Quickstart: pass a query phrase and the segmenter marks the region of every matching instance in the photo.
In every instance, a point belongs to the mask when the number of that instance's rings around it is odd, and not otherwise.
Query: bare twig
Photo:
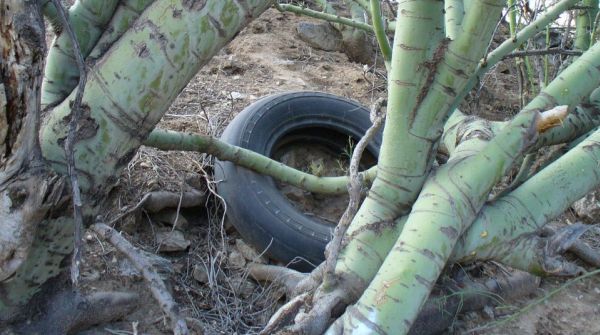
[[[547,49],[540,49],[520,51],[516,51],[506,55],[502,58],[503,60],[512,58],[529,56],[552,55],[560,54],[563,55],[579,56],[582,55],[582,51],[572,50],[568,50],[561,48],[551,48]]]
[[[394,7],[390,0],[385,0],[388,7],[394,18],[397,17],[397,12]]]
[[[134,266],[143,276],[150,288],[152,295],[158,302],[164,313],[169,317],[174,334],[179,335],[189,334],[185,319],[180,314],[179,308],[168,291],[164,283],[159,274],[155,271],[151,262],[145,257],[132,245],[115,230],[103,223],[97,223],[91,226],[91,229],[100,235],[104,239],[108,241],[118,250],[127,256]]]
[[[347,229],[355,215],[358,209],[361,195],[362,181],[359,174],[360,161],[363,153],[370,141],[377,132],[385,120],[385,114],[381,108],[387,104],[387,99],[382,97],[376,100],[372,107],[370,116],[372,124],[357,144],[352,156],[349,169],[349,177],[350,181],[348,185],[349,203],[338,224],[335,229],[333,238],[327,246],[326,251],[325,272],[324,277],[325,281],[336,280],[333,276],[336,262],[342,243],[342,241]]]
[[[68,15],[61,4],[60,0],[51,0],[57,10],[58,17],[62,22],[65,30],[72,42],[74,55],[80,72],[78,85],[74,102],[71,107],[71,118],[69,124],[69,129],[65,144],[65,149],[67,164],[67,168],[72,188],[74,219],[74,248],[71,266],[71,280],[74,285],[78,285],[79,275],[79,268],[83,251],[83,244],[82,240],[83,230],[83,219],[81,193],[79,186],[74,157],[74,147],[76,140],[76,134],[78,122],[81,116],[81,106],[87,75],[83,56],[76,36],[68,20]]]

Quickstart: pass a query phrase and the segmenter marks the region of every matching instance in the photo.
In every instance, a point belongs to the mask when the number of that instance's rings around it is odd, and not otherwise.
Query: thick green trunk
[[[58,103],[68,96],[77,85],[79,78],[79,70],[70,38],[62,26],[48,53],[44,75],[44,81],[42,87],[42,107]],[[76,35],[82,53],[84,57],[88,55],[102,34],[114,11],[119,1],[115,0],[102,1],[94,0],[77,0],[69,9],[68,13],[69,21]],[[55,22],[54,27],[60,27]]]
[[[388,252],[390,248],[379,248],[379,240],[394,228],[393,219],[407,212],[422,186],[431,166],[434,143],[416,134],[411,134],[409,130],[414,111],[417,107],[419,94],[427,84],[427,79],[436,68],[423,66],[432,61],[433,55],[426,51],[441,45],[443,26],[443,7],[440,2],[428,0],[399,4],[398,17],[390,76],[388,83],[388,103],[386,120],[378,164],[377,176],[366,198],[347,231],[348,243],[341,251],[335,270],[337,277],[359,294],[375,274],[382,260]],[[416,159],[404,159],[412,156]],[[351,300],[357,297],[345,297]]]
[[[84,116],[80,124],[80,133],[75,148],[75,157],[83,191],[104,190],[105,186],[114,184],[119,172],[132,158],[140,144],[148,135],[177,95],[202,66],[254,18],[264,11],[271,4],[266,0],[247,1],[242,4],[236,1],[208,1],[204,6],[198,6],[201,2],[175,1],[155,1],[136,22],[96,64],[90,71],[83,98]],[[59,173],[66,171],[62,142],[66,136],[67,130],[63,121],[70,113],[70,103],[73,95],[54,108],[41,131],[42,149],[45,156]]]
[[[101,201],[116,181],[121,170],[129,161],[180,91],[202,66],[254,18],[259,15],[271,5],[271,0],[254,0],[241,2],[235,0],[181,1],[159,0],[148,7],[134,24],[103,56],[89,71],[83,102],[83,116],[79,121],[75,157],[88,218],[94,217]],[[10,279],[0,281],[0,315],[7,316],[29,300],[45,281],[59,273],[61,264],[73,244],[72,224],[67,210],[66,216],[50,220],[39,218],[33,224],[37,225],[32,246],[26,260]],[[65,173],[66,169],[63,142],[67,135],[67,123],[73,93],[47,114],[43,123],[40,138],[43,154],[57,171]],[[95,45],[86,40],[85,49],[90,51]],[[129,19],[121,17],[120,22],[128,21],[136,13],[129,13]],[[77,34],[81,38],[90,38],[85,31]],[[87,29],[84,23],[75,29]],[[101,34],[94,34],[95,41]]]

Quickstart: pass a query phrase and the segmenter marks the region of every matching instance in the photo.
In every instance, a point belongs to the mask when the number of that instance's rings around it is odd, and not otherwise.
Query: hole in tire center
[[[270,157],[287,165],[308,173],[319,176],[340,176],[347,175],[350,159],[358,139],[338,131],[327,128],[303,128],[287,133],[276,142],[271,153]],[[316,219],[324,224],[336,225],[346,208],[348,201],[348,195],[326,195],[309,192],[276,180],[277,187],[288,200],[301,212]],[[376,165],[377,159],[367,148],[362,155],[360,167],[361,171]]]

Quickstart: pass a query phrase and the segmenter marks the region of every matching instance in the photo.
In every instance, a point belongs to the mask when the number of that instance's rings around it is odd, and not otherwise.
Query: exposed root
[[[596,250],[592,248],[584,242],[579,240],[575,240],[568,249],[569,252],[571,252],[583,261],[596,268],[600,268],[600,253]],[[549,226],[545,226],[542,232],[546,235],[550,236],[556,234],[556,228]]]
[[[175,335],[184,335],[189,334],[185,319],[180,314],[179,308],[168,291],[162,279],[154,269],[151,262],[145,257],[115,230],[108,226],[102,223],[96,223],[90,227],[103,238],[115,246],[115,248],[126,255],[131,261],[134,266],[142,275],[148,284],[153,296],[159,303],[164,313],[168,316],[171,321],[172,330]]]
[[[417,319],[410,330],[409,334],[416,335],[436,334],[441,333],[453,324],[457,314],[466,312],[479,310],[488,305],[495,305],[505,300],[530,294],[536,290],[540,282],[539,278],[524,272],[519,271],[506,278],[493,278],[488,280],[484,283],[478,283],[466,279],[459,282],[454,282],[443,289],[443,293],[429,299],[421,311]]]
[[[294,321],[295,316],[299,313],[300,309],[306,304],[306,300],[310,297],[306,292],[294,298],[287,303],[276,312],[271,318],[263,330],[258,334],[264,335],[273,334],[282,330]]]
[[[48,304],[44,307],[45,314],[28,323],[16,326],[11,330],[15,333],[20,334],[37,334],[52,335],[73,334],[91,327],[92,326],[109,322],[119,319],[128,314],[137,307],[138,301],[138,296],[132,293],[116,292],[97,292],[87,296],[69,290],[65,290],[58,293],[48,299]]]
[[[250,274],[255,280],[262,281],[267,281],[274,282],[284,287],[287,296],[290,297],[299,283],[309,275],[285,267],[254,263],[248,264],[248,270]]]
[[[271,334],[277,332],[280,334],[322,334],[333,321],[341,315],[348,303],[346,299],[348,295],[347,291],[339,288],[326,293],[314,292],[316,293],[303,293],[292,299],[277,311],[271,318],[261,334]]]
[[[112,220],[111,220],[109,225],[113,225],[128,215],[137,211],[141,208],[150,213],[156,213],[166,208],[187,208],[199,206],[205,203],[207,198],[206,194],[207,193],[195,190],[179,193],[164,191],[149,192],[133,207],[124,212]]]
[[[296,296],[303,293],[314,292],[318,287],[321,283],[324,275],[325,263],[323,262],[317,267],[307,276],[298,283],[293,292],[292,296]]]
[[[179,193],[160,191],[147,193],[148,198],[143,205],[143,207],[147,212],[154,213],[166,208],[186,208],[199,206],[205,203],[206,199],[206,193],[194,190],[192,191]]]
[[[550,274],[562,276],[573,276],[581,274],[585,272],[585,270],[579,266],[565,259],[562,255],[576,243],[579,237],[585,233],[590,227],[579,223],[572,225],[563,227],[547,238],[546,244],[543,250],[543,255],[542,266],[544,271]]]

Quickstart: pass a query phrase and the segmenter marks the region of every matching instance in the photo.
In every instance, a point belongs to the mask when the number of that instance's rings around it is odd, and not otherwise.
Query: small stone
[[[152,214],[151,218],[154,222],[158,222],[167,225],[174,226],[174,224],[177,228],[184,229],[188,226],[189,223],[186,218],[182,215],[180,211],[178,212],[176,208],[168,208],[170,209],[161,210],[160,212]]]
[[[169,231],[157,232],[156,235],[156,241],[159,246],[158,250],[161,252],[171,252],[184,251],[190,246],[191,242],[185,238],[183,232],[176,230]]]
[[[89,241],[93,241],[94,238],[93,238],[92,234],[89,233],[85,235],[85,240]]]
[[[234,100],[239,100],[244,99],[248,96],[246,94],[238,92],[233,91],[231,92],[230,93],[230,97]]]
[[[229,266],[236,268],[242,268],[246,265],[246,261],[240,252],[239,252],[235,250],[229,254],[228,260]]]
[[[247,298],[251,296],[254,292],[256,288],[256,284],[248,280],[238,277],[234,278],[232,278],[230,282],[233,289],[235,293],[243,298]]]
[[[596,190],[589,193],[584,197],[573,204],[572,207],[577,215],[584,221],[588,223],[592,223],[597,222],[600,217],[600,198],[599,194],[600,190]]]
[[[264,264],[268,263],[267,262],[267,261],[264,257],[260,256],[258,252],[254,249],[248,245],[242,240],[240,239],[236,239],[235,242],[235,246],[237,250],[244,258],[246,261]]]
[[[197,264],[193,266],[192,277],[197,281],[204,284],[208,283],[209,279],[208,271],[204,265]]]

